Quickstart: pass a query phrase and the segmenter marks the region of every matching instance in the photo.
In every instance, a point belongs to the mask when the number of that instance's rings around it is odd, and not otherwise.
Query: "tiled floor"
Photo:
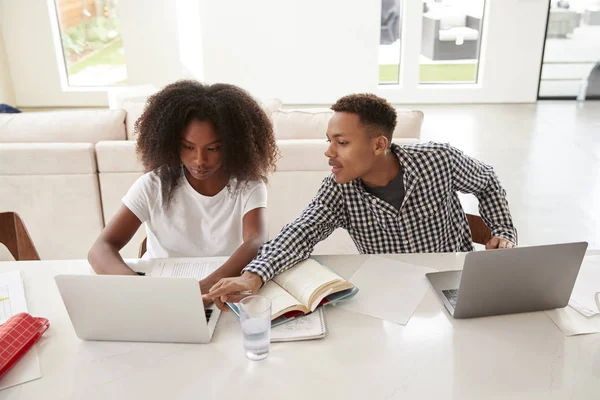
[[[600,102],[578,103],[574,101],[554,102],[541,101],[536,104],[510,105],[469,105],[435,106],[423,105],[411,107],[425,111],[422,140],[447,142],[461,149],[466,153],[494,166],[507,192],[510,206],[519,234],[519,245],[530,245],[584,240],[589,242],[589,248],[600,249]],[[465,198],[465,210],[472,212],[477,210],[477,202],[471,195]]]

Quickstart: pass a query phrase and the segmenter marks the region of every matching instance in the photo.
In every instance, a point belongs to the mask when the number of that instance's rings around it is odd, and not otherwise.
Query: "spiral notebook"
[[[275,327],[271,329],[271,342],[279,342],[296,341],[317,339],[326,337],[328,333],[325,321],[323,308],[319,308],[315,312],[296,318],[284,324]]]

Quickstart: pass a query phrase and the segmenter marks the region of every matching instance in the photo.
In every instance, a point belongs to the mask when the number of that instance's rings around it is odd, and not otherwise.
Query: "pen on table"
[[[247,291],[239,291],[231,292],[230,295],[251,295],[254,293],[250,290],[245,290]]]

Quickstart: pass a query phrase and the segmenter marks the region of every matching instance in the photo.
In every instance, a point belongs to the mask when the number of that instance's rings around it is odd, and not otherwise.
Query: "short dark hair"
[[[341,98],[330,108],[337,112],[345,112],[357,114],[361,123],[367,127],[374,128],[374,132],[369,132],[369,134],[383,134],[391,142],[394,130],[397,120],[397,115],[395,110],[387,100],[370,93],[363,93],[347,95]]]
[[[139,135],[137,141],[137,151],[146,171],[153,171],[160,177],[162,185],[163,205],[168,206],[175,189],[181,182],[182,172],[180,154],[180,134],[192,120],[208,121],[212,122],[223,143],[222,168],[226,175],[237,180],[238,185],[250,181],[267,180],[267,175],[274,171],[278,152],[271,121],[258,103],[245,91],[237,86],[220,83],[210,85],[191,80],[182,80],[168,85],[148,99],[142,115],[135,123],[135,130]]]

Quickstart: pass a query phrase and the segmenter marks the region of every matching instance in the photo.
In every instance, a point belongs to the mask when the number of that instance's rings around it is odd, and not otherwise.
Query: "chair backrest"
[[[4,212],[0,214],[0,243],[4,244],[16,261],[33,260],[41,260],[26,227],[21,218],[16,212]]]
[[[143,258],[141,257],[145,254],[146,250],[147,237],[145,237],[141,243],[138,251],[138,258]]]
[[[473,242],[484,245],[493,237],[490,230],[481,217],[476,215],[470,214],[466,214],[469,225],[471,232]],[[515,227],[516,240],[518,245],[518,236],[516,228]]]

